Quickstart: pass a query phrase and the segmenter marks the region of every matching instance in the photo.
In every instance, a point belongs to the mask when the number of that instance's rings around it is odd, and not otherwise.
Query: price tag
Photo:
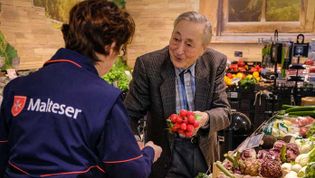
[[[237,99],[238,97],[238,93],[236,92],[230,92],[230,98]]]
[[[264,134],[263,132],[262,134],[256,135],[249,137],[248,137],[238,146],[236,150],[240,152],[241,152],[247,149],[258,147],[263,141],[262,141]]]
[[[239,152],[241,152],[245,150],[246,149],[250,139],[250,137],[247,137],[237,148],[236,150]]]

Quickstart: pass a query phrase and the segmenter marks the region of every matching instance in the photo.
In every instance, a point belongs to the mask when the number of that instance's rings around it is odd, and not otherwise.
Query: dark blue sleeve
[[[99,147],[102,159],[105,164],[105,171],[109,177],[114,178],[144,178],[148,177],[151,171],[151,167],[153,162],[154,155],[154,151],[152,147],[147,147],[142,150],[141,151],[131,130],[127,113],[120,98],[118,99],[114,105],[107,119],[106,124],[104,130],[103,138]]]
[[[9,108],[9,105],[7,93],[5,88],[4,92],[3,99],[0,110],[0,177],[3,177],[4,172],[7,166],[9,153],[8,144],[8,131],[9,133],[8,119],[6,116],[6,112],[10,112],[5,108]]]

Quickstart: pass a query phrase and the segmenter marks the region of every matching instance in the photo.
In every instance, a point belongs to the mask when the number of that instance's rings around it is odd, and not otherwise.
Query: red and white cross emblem
[[[20,114],[24,107],[26,102],[27,98],[26,96],[14,96],[14,99],[13,104],[11,110],[12,115],[15,117]]]

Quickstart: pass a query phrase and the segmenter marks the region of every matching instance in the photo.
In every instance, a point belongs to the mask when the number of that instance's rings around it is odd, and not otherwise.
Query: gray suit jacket
[[[151,140],[156,144],[161,146],[163,150],[161,157],[154,165],[150,178],[164,177],[171,163],[171,153],[173,141],[173,135],[167,131],[166,118],[171,114],[176,112],[176,100],[175,77],[175,72],[174,67],[170,59],[168,47],[165,47],[164,49],[143,55],[137,59],[135,65],[133,73],[133,79],[130,85],[130,89],[125,100],[125,103],[130,117],[133,130],[136,131],[137,122],[147,114],[147,124],[146,139]],[[229,125],[229,118],[230,108],[225,91],[226,87],[223,79],[226,66],[226,56],[212,49],[207,49],[205,53],[197,60],[195,69],[196,83],[195,106],[195,111],[204,111],[208,113],[210,117],[210,123],[209,128],[198,132],[200,136],[199,146],[206,160],[208,165],[212,165],[213,162],[218,159],[219,153],[217,142],[217,131],[224,129]]]

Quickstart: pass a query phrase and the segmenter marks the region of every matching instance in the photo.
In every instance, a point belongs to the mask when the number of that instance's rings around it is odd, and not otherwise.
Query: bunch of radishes
[[[199,118],[198,115],[197,115],[190,111],[184,110],[180,110],[180,113],[178,114],[171,114],[167,119],[168,126],[171,132],[174,133],[178,133],[180,136],[189,138],[192,137],[195,131],[195,129],[199,127],[199,121],[198,123]]]

